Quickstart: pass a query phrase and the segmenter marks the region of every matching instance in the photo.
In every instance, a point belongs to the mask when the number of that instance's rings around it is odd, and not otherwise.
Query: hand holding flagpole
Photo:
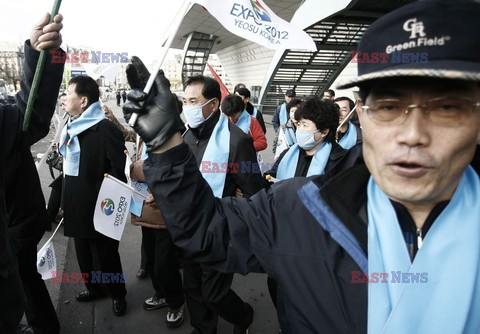
[[[42,76],[45,64],[47,57],[47,50],[41,50],[38,62],[36,68],[34,76],[30,93],[28,98],[26,110],[23,123],[22,129],[25,133],[28,129],[32,113],[34,104],[37,94],[39,86]],[[53,22],[55,17],[58,13],[61,4],[61,0],[55,0],[51,14],[49,23]]]

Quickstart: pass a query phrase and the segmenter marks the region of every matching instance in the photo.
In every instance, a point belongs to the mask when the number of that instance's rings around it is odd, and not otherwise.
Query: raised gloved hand
[[[159,71],[151,90],[147,96],[143,91],[150,75],[144,64],[139,58],[134,56],[131,60],[133,62],[127,68],[126,72],[128,81],[132,90],[127,97],[128,101],[123,107],[123,111],[125,119],[128,123],[133,112],[138,113],[138,117],[134,129],[147,145],[147,150],[151,151],[161,146],[172,136],[178,132],[183,132],[185,128],[179,114],[177,100],[170,91],[170,83],[165,77],[163,71]],[[142,107],[139,103],[145,102]]]

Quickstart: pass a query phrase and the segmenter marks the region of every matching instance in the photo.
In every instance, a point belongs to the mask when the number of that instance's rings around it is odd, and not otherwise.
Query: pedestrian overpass
[[[173,41],[172,48],[183,49],[182,78],[203,73],[209,55],[215,52],[232,83],[244,83],[252,92],[252,102],[259,105],[264,112],[273,111],[284,98],[284,94],[287,89],[295,89],[298,97],[302,98],[311,95],[323,94],[324,90],[329,89],[335,80],[349,63],[351,59],[351,55],[368,26],[379,17],[413,0],[264,0],[268,7],[280,17],[303,29],[313,38],[317,47],[317,52],[290,49],[277,51],[269,49],[235,35],[227,30],[201,6],[193,5],[185,17]]]

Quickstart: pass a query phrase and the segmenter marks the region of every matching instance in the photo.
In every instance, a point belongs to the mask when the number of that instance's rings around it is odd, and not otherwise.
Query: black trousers
[[[123,272],[118,249],[119,241],[104,236],[90,239],[74,238],[77,258],[81,272],[89,274],[85,284],[88,290],[93,292],[100,293],[106,291],[112,299],[121,299],[125,298],[126,294],[125,282],[111,280],[102,282],[92,281],[93,276],[92,273],[94,271],[114,275],[121,274],[126,278]]]
[[[58,334],[60,330],[60,325],[47,288],[43,279],[37,270],[37,245],[43,235],[39,234],[34,240],[22,241],[22,245],[17,254],[19,272],[23,285],[25,296],[25,314],[29,325],[34,329],[35,333],[39,333]]]
[[[21,281],[18,270],[17,263],[6,278],[0,277],[0,333],[5,334],[13,334],[17,333],[17,327],[21,320],[24,310],[24,295]]]
[[[197,263],[187,260],[184,265],[184,283],[185,295],[192,325],[198,333],[205,334],[209,334],[216,333],[218,320],[218,316],[233,324],[244,327],[248,326],[250,322],[249,309],[239,296],[230,288],[233,280],[233,273],[226,274],[204,269]]]
[[[179,269],[179,264],[176,245],[175,246],[167,229],[155,229],[146,227],[142,227],[142,237],[146,260],[146,268],[150,275],[153,287],[154,287],[156,296],[161,298],[165,298],[170,308],[178,308],[183,305],[185,301],[181,275]]]

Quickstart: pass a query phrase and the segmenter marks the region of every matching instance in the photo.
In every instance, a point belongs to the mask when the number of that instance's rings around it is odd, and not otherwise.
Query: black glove
[[[150,91],[148,97],[143,91],[150,74],[140,59],[134,56],[132,59],[132,64],[128,65],[126,72],[127,74],[127,79],[132,90],[127,97],[128,101],[123,107],[124,118],[128,122],[133,113],[138,113],[138,117],[134,129],[146,144],[148,151],[154,150],[162,145],[173,135],[177,132],[184,132],[185,128],[180,116],[178,109],[177,100],[170,91],[170,82],[165,77],[163,71],[160,70]],[[142,107],[139,103],[145,102]]]

